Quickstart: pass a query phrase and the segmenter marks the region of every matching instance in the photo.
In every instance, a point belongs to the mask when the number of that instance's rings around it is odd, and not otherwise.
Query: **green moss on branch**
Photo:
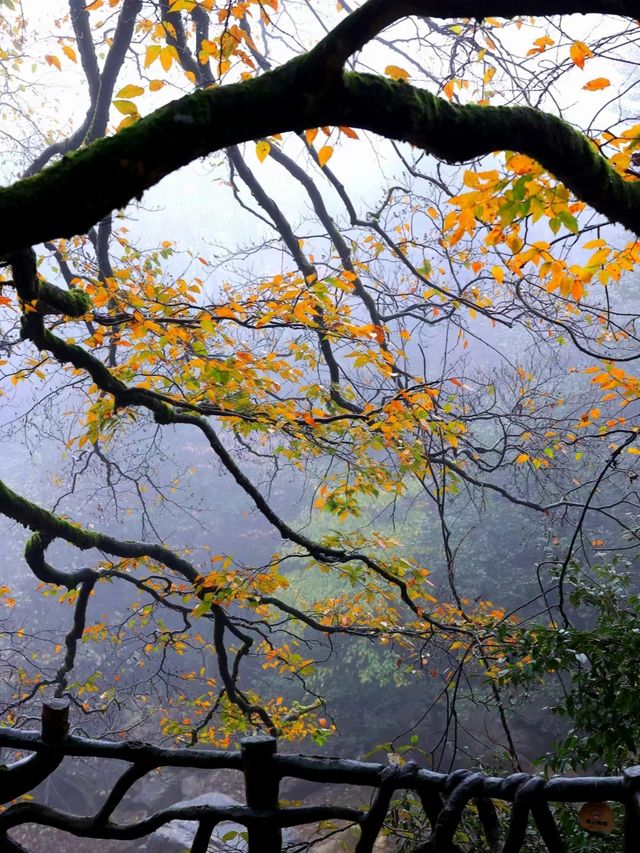
[[[558,117],[527,107],[500,107],[453,104],[426,91],[403,83],[363,74],[345,74],[343,88],[337,103],[337,124],[349,124],[375,132],[382,136],[406,141],[449,163],[463,162],[501,150],[515,151],[532,157],[569,188],[575,195],[614,222],[618,222],[640,236],[640,182],[630,182],[622,179],[585,136]]]
[[[186,579],[195,584],[198,578],[198,572],[190,563],[162,545],[119,539],[97,532],[89,531],[68,521],[13,492],[4,482],[0,480],[0,513],[35,531],[36,535],[30,537],[25,553],[28,562],[39,578],[41,572],[49,578],[46,582],[58,583],[68,587],[70,578],[74,580],[72,586],[86,579],[86,569],[69,575],[50,568],[44,561],[44,552],[51,540],[59,538],[82,550],[98,549],[110,555],[123,558],[149,558],[172,569]],[[57,580],[51,580],[51,572],[57,573]]]
[[[67,316],[74,318],[80,317],[88,313],[92,307],[91,299],[87,293],[79,289],[64,290],[48,282],[40,282],[38,290],[38,298],[47,305],[56,309]]]
[[[640,188],[617,175],[584,137],[559,118],[524,107],[486,107],[453,105],[421,89],[368,74],[341,74],[329,61],[331,42],[329,36],[318,49],[295,59],[276,70],[238,84],[200,90],[167,105],[114,136],[96,142],[35,175],[0,191],[0,216],[4,224],[0,236],[0,256],[41,241],[83,233],[112,210],[123,207],[167,175],[198,158],[231,145],[279,133],[326,125],[345,125],[371,130],[393,140],[410,142],[448,162],[460,162],[499,150],[519,151],[537,159],[580,198],[612,220],[640,235]],[[341,49],[343,32],[335,45],[338,55]],[[60,200],[73,198],[73,205],[63,205]]]

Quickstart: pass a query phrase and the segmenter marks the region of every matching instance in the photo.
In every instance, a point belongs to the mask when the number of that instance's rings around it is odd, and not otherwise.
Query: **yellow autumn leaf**
[[[159,56],[161,51],[161,45],[151,45],[146,48],[144,66],[145,68],[149,67]]]
[[[588,91],[598,91],[606,88],[611,85],[609,79],[603,77],[599,77],[592,80],[586,83],[582,88]]]
[[[136,112],[135,114],[127,115],[123,118],[119,125],[116,128],[116,132],[119,132],[124,129],[134,124],[140,117],[139,113]],[[127,341],[122,341],[118,344],[121,346],[126,346],[130,345]]]
[[[144,92],[144,88],[132,84],[130,84],[125,86],[116,94],[116,98],[121,99],[128,99],[134,97],[141,96]]]
[[[523,175],[533,171],[538,167],[535,161],[525,155],[516,154],[508,158],[506,164],[510,170],[514,171],[518,175]]]
[[[216,317],[226,318],[236,318],[237,312],[229,306],[224,305],[214,309],[214,313]]]
[[[256,155],[259,161],[263,162],[269,154],[271,147],[270,143],[264,140],[260,140],[256,145]]]
[[[572,291],[573,283],[572,279],[568,276],[562,276],[559,282],[559,286],[562,297],[568,298]]]
[[[505,276],[505,271],[503,267],[497,265],[491,266],[491,272],[494,278],[498,283],[503,283]]]
[[[113,103],[114,107],[121,113],[126,116],[134,116],[138,114],[138,111],[136,105],[130,101],[124,100],[114,100]]]
[[[392,79],[398,81],[402,81],[406,82],[409,78],[409,74],[406,70],[401,67],[394,65],[388,65],[385,69],[384,73]]]
[[[63,53],[73,62],[77,62],[77,55],[74,49],[69,45],[63,45],[62,48]]]
[[[165,71],[169,71],[173,62],[175,58],[176,53],[175,48],[169,45],[164,46],[166,47],[161,48],[159,56],[161,65]]]
[[[526,462],[530,459],[529,455],[525,453],[522,453],[517,456],[515,460],[516,464],[522,464]]]
[[[318,154],[318,159],[320,167],[324,167],[332,155],[334,150],[332,146],[326,145],[319,149]]]
[[[318,133],[318,128],[313,128],[305,131],[305,137],[308,145],[311,145],[315,139]]]
[[[171,5],[169,11],[173,13],[176,12],[185,11],[189,12],[193,10],[196,5],[195,0],[175,0]]]
[[[592,51],[583,41],[575,41],[570,48],[570,56],[575,65],[582,69],[584,66],[586,59],[594,55]]]
[[[164,81],[156,79],[150,81],[149,86],[150,91],[157,91],[164,86]]]
[[[204,332],[208,334],[214,334],[215,330],[215,326],[213,321],[209,314],[204,313],[200,320],[200,325]]]
[[[493,78],[496,72],[496,68],[490,65],[485,72],[483,76],[483,81],[485,84],[489,84]]]

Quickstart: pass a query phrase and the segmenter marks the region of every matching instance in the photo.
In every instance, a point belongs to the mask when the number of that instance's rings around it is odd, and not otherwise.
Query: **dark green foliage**
[[[553,713],[568,718],[572,724],[569,732],[554,748],[547,761],[553,770],[584,768],[614,772],[637,762],[637,752],[640,741],[640,698],[638,661],[640,657],[640,598],[634,590],[626,566],[619,562],[614,566],[596,566],[582,573],[576,565],[570,566],[564,580],[569,602],[575,610],[574,624],[538,624],[516,633],[517,643],[504,645],[505,658],[499,677],[502,685],[530,694],[535,691],[547,700]],[[505,625],[501,639],[506,641],[509,630]]]

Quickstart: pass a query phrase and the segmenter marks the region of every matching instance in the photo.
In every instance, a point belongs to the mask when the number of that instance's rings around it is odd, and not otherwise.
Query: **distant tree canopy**
[[[61,0],[43,15],[36,3],[0,0],[0,136],[6,156],[0,191],[0,272],[6,437],[21,423],[58,449],[8,472],[0,488],[0,513],[31,530],[23,556],[43,594],[72,605],[55,629],[24,609],[25,584],[8,565],[2,579],[5,719],[22,721],[43,691],[72,696],[79,713],[125,728],[224,745],[237,732],[254,726],[294,739],[331,735],[331,679],[313,679],[316,664],[339,639],[388,650],[401,686],[406,678],[436,679],[452,702],[473,682],[495,714],[514,765],[519,755],[503,697],[522,683],[536,654],[529,625],[541,619],[551,632],[581,626],[580,573],[621,553],[633,560],[638,536],[638,287],[640,256],[640,33],[632,0],[337,2],[285,0]],[[241,512],[214,531],[205,507],[222,492],[229,506],[244,497],[283,542],[266,557],[239,556],[232,528],[254,523]],[[415,512],[430,536],[404,541],[400,518]],[[522,566],[514,532],[500,562],[499,538],[514,528],[531,537]],[[181,476],[164,476],[166,442],[179,449]],[[305,499],[295,512],[285,495],[298,489]],[[213,220],[209,233],[202,185],[207,184]],[[217,237],[228,218],[237,234]]]

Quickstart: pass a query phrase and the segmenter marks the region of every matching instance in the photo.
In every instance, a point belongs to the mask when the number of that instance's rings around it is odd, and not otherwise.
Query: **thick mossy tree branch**
[[[545,16],[576,14],[597,14],[618,15],[637,19],[638,7],[636,0],[400,0],[397,5],[404,8],[404,15],[422,15],[434,18],[449,19],[453,17],[480,20],[486,17]],[[374,0],[379,5],[385,4],[387,0]]]
[[[39,302],[42,302],[45,309],[49,306],[63,314],[70,317],[77,318],[82,316],[90,311],[92,307],[89,295],[84,291],[74,288],[65,291],[61,288],[51,283],[42,281],[39,286],[38,292]]]
[[[40,279],[37,272],[36,256],[32,249],[28,249],[10,255],[7,259],[7,264],[12,267],[13,275],[13,281],[8,283],[14,285],[23,303],[34,303],[33,307],[37,306],[38,312],[43,308],[45,312],[50,308],[67,316],[76,318],[82,316],[91,310],[91,299],[85,292],[75,288],[64,290],[55,285]]]
[[[337,104],[338,124],[346,124],[345,117],[356,127],[366,129],[388,138],[408,142],[449,163],[463,162],[501,150],[515,151],[532,157],[569,188],[575,195],[614,222],[618,222],[640,236],[640,182],[625,181],[586,137],[560,118],[528,107],[491,107],[453,104],[418,88],[372,75],[346,73],[340,99]]]
[[[329,68],[339,62],[341,67],[351,55],[362,48],[385,28],[403,18],[412,16],[445,19],[469,18],[478,21],[487,17],[510,18],[517,16],[547,16],[590,13],[627,16],[633,18],[638,17],[638,7],[635,0],[517,0],[451,0],[368,0],[333,29],[310,53],[316,56],[323,56]]]
[[[124,558],[149,558],[168,567],[195,584],[200,576],[193,565],[162,545],[126,540],[120,540],[105,534],[86,530],[14,493],[4,482],[0,481],[0,513],[37,532],[30,538],[25,555],[30,566],[46,573],[45,582],[68,586],[86,581],[89,577],[88,570],[80,570],[75,573],[60,572],[44,564],[44,550],[52,539],[61,539],[84,551],[95,548],[113,556]],[[55,579],[51,580],[51,571],[55,572]]]
[[[383,27],[404,17],[421,16],[446,20],[464,18],[479,20],[486,18],[512,18],[516,16],[550,16],[574,14],[591,14],[614,15],[637,18],[639,9],[636,0],[397,0],[393,2],[386,0],[369,0],[340,24],[333,32],[361,29],[367,33],[369,39]],[[374,30],[377,22],[378,30]]]
[[[114,209],[121,208],[170,173],[196,159],[229,146],[278,133],[326,125],[346,125],[370,130],[392,140],[409,142],[448,162],[461,162],[500,150],[511,150],[532,156],[583,200],[612,220],[640,235],[640,183],[625,182],[582,134],[559,118],[525,107],[484,107],[452,104],[414,86],[364,74],[342,74],[341,67],[349,52],[358,48],[364,36],[354,35],[353,20],[370,21],[364,32],[368,39],[380,28],[408,14],[436,14],[442,4],[417,1],[386,4],[395,8],[385,13],[382,0],[370,0],[307,54],[253,80],[192,93],[160,109],[112,137],[102,139],[32,176],[0,190],[1,255],[44,241],[83,233]],[[630,2],[525,2],[516,9],[498,1],[484,4],[448,4],[447,16],[467,14],[564,13],[575,11],[609,12],[631,15]],[[74,205],[61,204],[66,198],[74,198]]]

